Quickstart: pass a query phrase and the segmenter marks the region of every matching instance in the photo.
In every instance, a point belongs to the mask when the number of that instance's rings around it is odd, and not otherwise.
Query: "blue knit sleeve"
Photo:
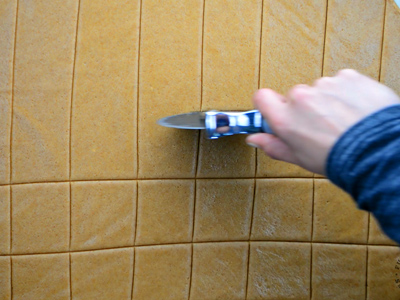
[[[394,105],[377,112],[367,117],[353,126],[336,142],[329,155],[327,162],[327,175],[330,180],[352,196],[360,208],[372,212],[380,224],[381,228],[387,235],[400,244],[400,105]]]

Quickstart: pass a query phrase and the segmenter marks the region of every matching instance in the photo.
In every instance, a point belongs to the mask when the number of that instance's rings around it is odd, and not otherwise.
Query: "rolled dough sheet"
[[[395,267],[400,256],[393,242],[383,235],[372,216],[358,209],[350,197],[321,177],[289,164],[273,161],[245,144],[244,135],[212,141],[206,140],[204,133],[166,128],[156,125],[156,120],[169,115],[208,109],[239,110],[252,109],[251,96],[258,87],[270,87],[284,94],[296,83],[311,83],[323,74],[329,77],[342,67],[354,67],[398,90],[399,83],[400,11],[391,0],[312,0],[306,1],[274,0],[209,0],[59,1],[26,1],[0,0],[1,34],[0,57],[0,299],[191,299],[400,299]]]

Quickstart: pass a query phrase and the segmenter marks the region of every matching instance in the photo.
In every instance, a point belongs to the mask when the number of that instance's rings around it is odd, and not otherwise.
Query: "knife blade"
[[[158,120],[157,122],[158,124],[166,127],[182,129],[206,129],[205,122],[205,113],[203,112],[191,112],[193,113],[188,113],[175,115],[166,117]]]
[[[205,129],[207,133],[207,137],[210,139],[216,139],[223,136],[228,136],[238,134],[249,134],[262,132],[274,134],[273,133],[269,125],[263,118],[261,114],[258,110],[251,110],[253,111],[235,112],[207,111],[208,112],[195,112],[169,116],[158,120],[157,123],[162,126],[181,129],[193,129],[197,130],[201,129]]]

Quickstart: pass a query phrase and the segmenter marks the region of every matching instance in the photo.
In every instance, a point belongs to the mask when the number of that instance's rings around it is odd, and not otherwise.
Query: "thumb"
[[[287,144],[277,137],[273,135],[264,133],[259,133],[248,136],[245,142],[251,146],[259,148],[265,152],[269,156],[274,159],[296,164],[297,164],[297,160],[293,152]]]

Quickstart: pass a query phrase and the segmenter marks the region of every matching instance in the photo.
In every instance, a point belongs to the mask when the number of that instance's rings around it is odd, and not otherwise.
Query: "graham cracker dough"
[[[400,299],[396,269],[400,254],[397,246],[382,233],[372,215],[358,209],[353,199],[322,177],[290,164],[275,161],[245,144],[245,135],[209,141],[203,132],[166,128],[155,124],[158,119],[169,115],[209,109],[230,110],[252,110],[251,96],[259,88],[273,88],[284,95],[295,83],[311,84],[322,75],[331,76],[342,68],[356,68],[400,92],[400,10],[392,0],[318,0],[297,1],[287,0],[165,0],[86,1],[82,0],[0,0],[0,179],[0,300],[37,299],[132,299],[137,300],[282,299]]]
[[[130,299],[133,276],[134,258],[133,248],[116,249],[92,252],[71,253],[71,278],[72,292],[74,299]]]

